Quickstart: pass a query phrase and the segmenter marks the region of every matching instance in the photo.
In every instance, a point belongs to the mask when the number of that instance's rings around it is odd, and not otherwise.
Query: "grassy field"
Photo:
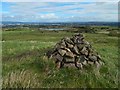
[[[3,71],[3,88],[15,88],[19,87],[28,88],[44,88],[42,87],[49,88],[69,88],[67,87],[74,88],[117,88],[118,86],[118,54],[119,56],[118,49],[118,38],[115,36],[109,36],[106,34],[100,34],[102,33],[95,34],[91,34],[85,33],[86,38],[85,39],[92,44],[93,48],[102,56],[102,60],[106,63],[100,68],[99,72],[93,67],[95,66],[89,66],[89,67],[82,70],[77,70],[76,68],[70,67],[69,68],[65,67],[59,70],[55,68],[55,66],[53,62],[53,60],[48,60],[45,56],[44,58],[44,54],[48,48],[50,48],[54,46],[60,39],[66,36],[70,37],[74,34],[70,32],[61,32],[63,31],[57,32],[52,32],[28,31],[3,31],[2,53]]]

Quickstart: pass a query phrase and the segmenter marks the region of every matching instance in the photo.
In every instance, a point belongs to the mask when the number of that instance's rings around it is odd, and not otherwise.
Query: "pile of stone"
[[[61,41],[57,43],[51,50],[46,53],[46,56],[47,54],[48,58],[52,58],[50,57],[54,58],[56,66],[59,68],[63,67],[65,64],[72,63],[79,69],[81,68],[81,69],[85,66],[95,64],[98,68],[101,64],[101,58],[100,56],[92,47],[87,41],[85,41],[83,34],[82,34],[79,33],[74,35],[70,38],[66,37],[60,40]]]

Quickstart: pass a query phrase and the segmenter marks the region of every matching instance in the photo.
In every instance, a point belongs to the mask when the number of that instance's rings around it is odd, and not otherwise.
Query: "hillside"
[[[90,42],[93,47],[102,57],[102,60],[106,63],[100,68],[99,72],[93,67],[95,66],[89,66],[85,68],[82,70],[78,70],[74,67],[65,67],[61,69],[56,69],[52,59],[48,60],[44,55],[45,53],[48,49],[53,47],[61,38],[65,37],[69,37],[73,35],[75,33],[71,32],[59,31],[60,32],[46,31],[42,31],[44,32],[38,31],[32,31],[27,30],[25,31],[3,31],[3,38],[2,47],[3,77],[3,88],[9,87],[14,88],[18,87],[20,88],[24,87],[29,88],[44,88],[42,87],[49,88],[118,88],[118,54],[119,56],[118,49],[118,40],[117,36],[109,36],[108,34],[104,33],[85,33],[83,34],[87,37],[84,38],[89,42]]]

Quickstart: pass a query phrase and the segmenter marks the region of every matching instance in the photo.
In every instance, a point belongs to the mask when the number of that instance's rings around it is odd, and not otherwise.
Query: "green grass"
[[[55,68],[55,66],[53,62],[53,60],[48,60],[44,55],[47,49],[53,47],[57,41],[66,36],[70,36],[74,34],[73,33],[67,32],[58,32],[60,33],[52,32],[46,32],[42,33],[38,31],[4,31],[3,34],[3,39],[6,41],[1,44],[3,44],[2,48],[3,68],[3,86],[4,88],[9,87],[15,87],[39,88],[43,87],[48,88],[70,88],[68,87],[75,88],[117,88],[118,86],[118,54],[119,56],[118,49],[118,39],[117,37],[109,36],[106,34],[83,34],[87,37],[85,39],[92,44],[93,48],[101,55],[102,59],[105,63],[100,69],[98,73],[94,65],[93,67],[89,66],[87,67],[82,70],[77,70],[77,69],[73,67],[69,67],[69,68],[65,67],[59,70]]]
[[[53,32],[46,31],[43,33],[40,31],[3,31],[2,35],[3,37],[2,36],[3,40],[7,41],[5,40],[9,41],[8,40],[10,41],[11,40],[24,41],[35,40],[33,41],[38,40],[36,41],[40,40],[38,41],[48,42],[49,40],[54,41],[60,40],[62,37],[68,35],[66,36],[71,36],[72,34],[64,32],[59,31],[61,32],[59,33],[53,31]]]

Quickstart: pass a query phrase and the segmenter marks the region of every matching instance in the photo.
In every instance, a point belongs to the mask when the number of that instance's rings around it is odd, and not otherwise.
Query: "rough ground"
[[[104,88],[117,88],[118,86],[118,54],[119,56],[118,49],[118,44],[117,42],[118,38],[114,36],[109,36],[106,34],[85,34],[86,36],[87,41],[91,42],[92,46],[97,50],[102,57],[102,58],[105,63],[105,65],[100,68],[99,72],[92,67],[90,66],[81,71],[76,69],[77,68],[68,68],[66,67],[59,70],[54,67],[54,64],[52,60],[47,60],[44,56],[44,52],[50,47],[54,46],[56,42],[65,36],[70,36],[74,33],[67,32],[69,33],[63,32],[58,32],[60,33],[54,32],[46,32],[42,33],[35,31],[28,31],[24,32],[20,31],[4,31],[3,34],[3,39],[6,40],[2,43],[3,45],[2,49],[3,57],[3,87],[32,87],[30,88],[36,87],[34,88],[41,87],[51,87],[49,88],[55,87],[60,88],[67,87],[76,88],[80,87],[80,88],[84,87],[91,88],[99,88],[97,87]]]

